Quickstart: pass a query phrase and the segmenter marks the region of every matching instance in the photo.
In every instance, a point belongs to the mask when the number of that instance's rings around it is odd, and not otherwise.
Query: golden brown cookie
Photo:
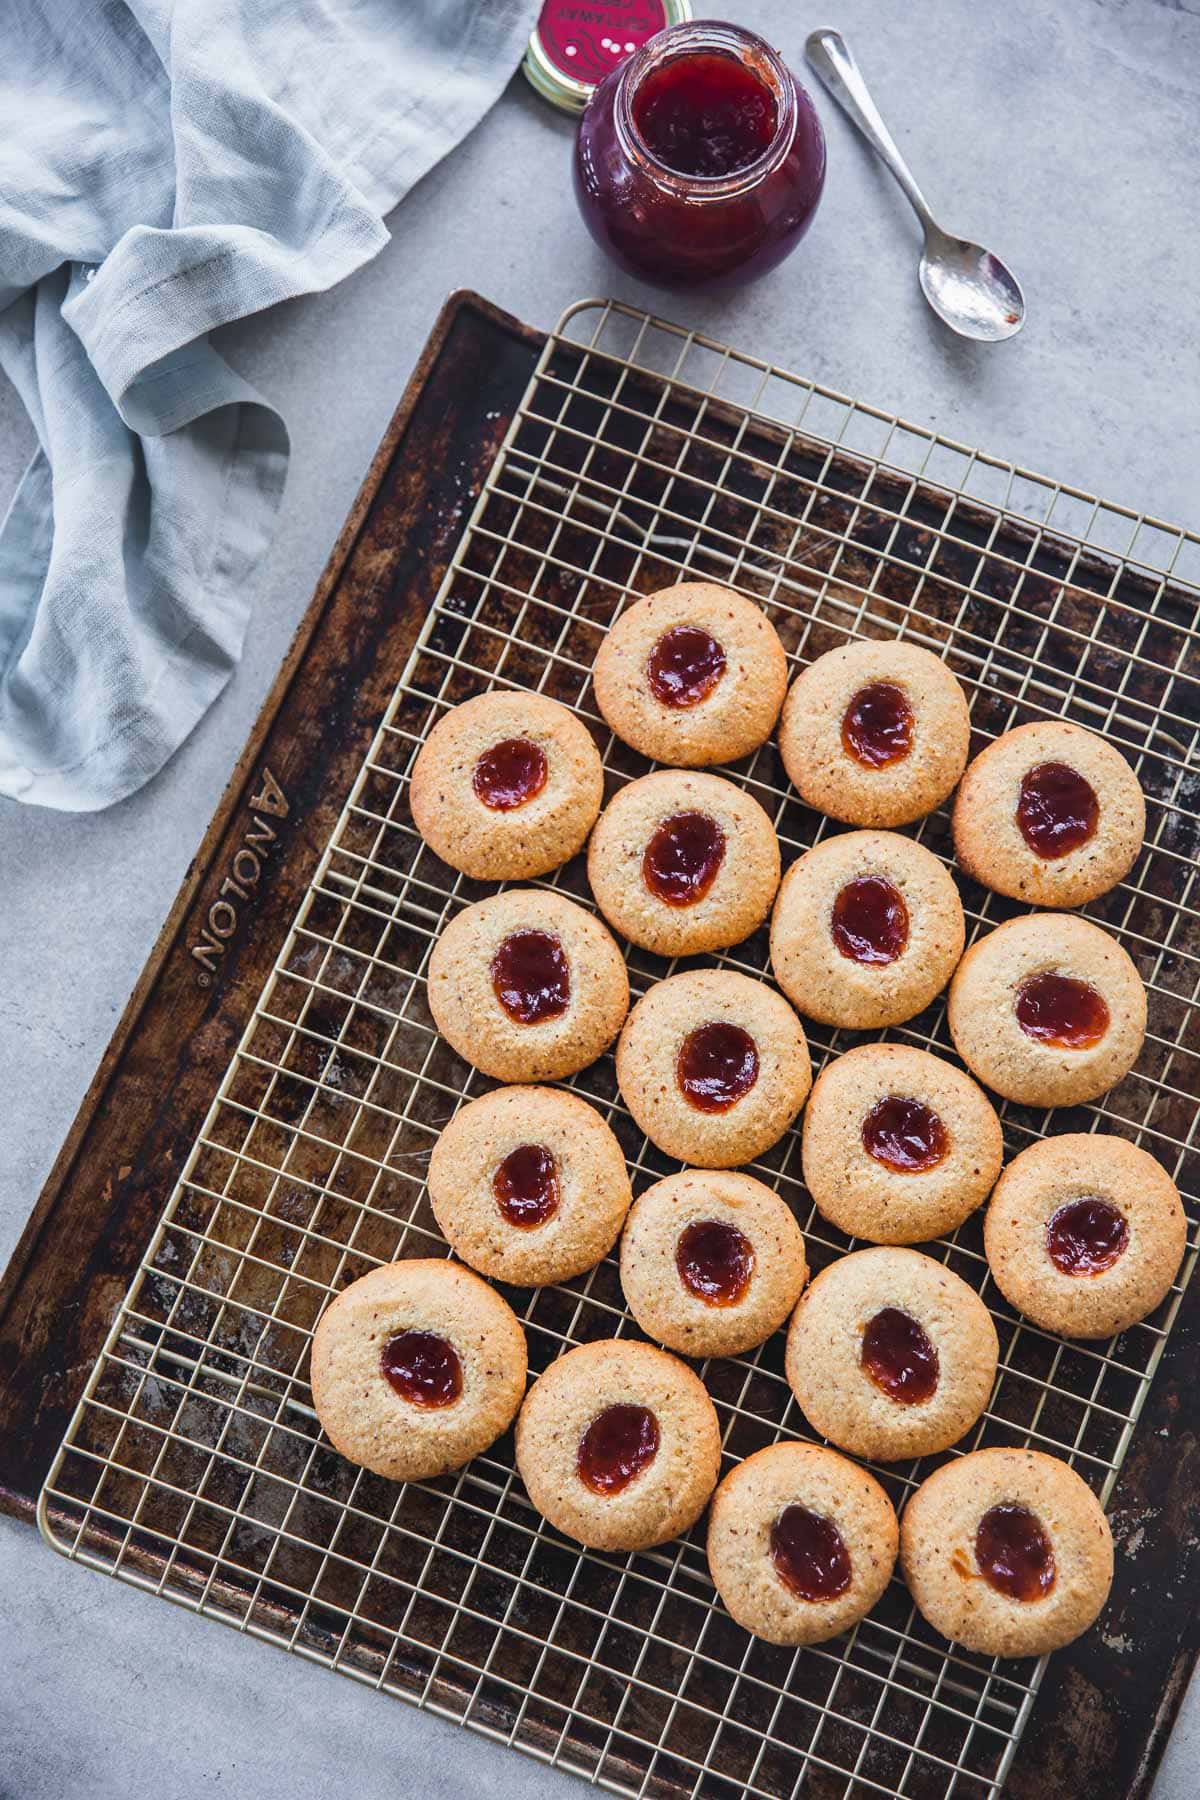
[[[610,1339],[578,1346],[551,1364],[531,1389],[519,1416],[516,1434],[516,1464],[534,1507],[558,1529],[586,1545],[603,1550],[642,1550],[687,1532],[703,1512],[720,1471],[720,1434],[714,1406],[698,1377],[679,1359],[640,1341]]]
[[[616,1052],[617,1081],[626,1106],[648,1138],[669,1155],[705,1168],[725,1168],[754,1160],[781,1137],[803,1106],[811,1083],[811,1065],[803,1028],[787,1002],[767,985],[732,971],[708,970],[678,974],[651,987],[634,1008],[621,1035]]]
[[[761,1343],[787,1319],[805,1283],[807,1268],[802,1234],[786,1202],[760,1181],[739,1172],[685,1170],[652,1185],[636,1201],[625,1224],[620,1257],[622,1287],[631,1313],[645,1334],[689,1357],[736,1355]]]
[[[1109,1525],[1091,1489],[1065,1462],[1033,1450],[980,1449],[950,1462],[930,1475],[908,1502],[901,1521],[900,1550],[902,1569],[919,1611],[938,1632],[976,1653],[1011,1657],[1039,1656],[1073,1641],[1095,1621],[1107,1599],[1113,1572],[1113,1547]]]
[[[1024,725],[999,737],[970,764],[956,798],[953,821],[956,855],[965,873],[992,890],[1039,906],[1075,908],[1110,890],[1127,875],[1139,853],[1145,833],[1145,801],[1135,773],[1117,749],[1093,732],[1062,720]]]
[[[610,933],[599,920],[557,892],[513,888],[468,907],[450,921],[435,944],[429,960],[428,1003],[436,1025],[456,1051],[484,1073],[504,1082],[531,1082],[560,1079],[594,1062],[614,1039],[628,1011],[629,991],[625,964]]]
[[[439,720],[420,749],[413,768],[409,799],[415,825],[433,852],[452,867],[480,880],[530,879],[560,866],[581,848],[600,810],[603,787],[602,761],[585,724],[565,707],[538,693],[493,691],[460,703]]]
[[[991,1317],[976,1292],[941,1263],[908,1248],[878,1248],[856,1252],[833,1263],[817,1276],[798,1304],[787,1336],[786,1373],[795,1397],[812,1427],[841,1448],[868,1459],[890,1461],[937,1452],[958,1441],[979,1418],[989,1399],[997,1365],[998,1341]]]
[[[766,919],[779,882],[780,854],[775,829],[763,808],[745,792],[722,778],[692,770],[654,772],[622,788],[602,813],[589,845],[588,877],[599,908],[613,928],[640,947],[667,957],[707,952],[742,942]]]
[[[706,1551],[712,1580],[729,1612],[742,1627],[768,1642],[791,1645],[820,1643],[850,1628],[874,1606],[886,1588],[897,1557],[898,1530],[894,1509],[877,1480],[833,1450],[787,1441],[758,1451],[737,1466],[720,1484],[712,1501]]]
[[[985,1221],[985,1246],[993,1277],[1008,1302],[1043,1328],[1070,1337],[1094,1339],[1111,1337],[1152,1313],[1165,1297],[1178,1270],[1186,1244],[1186,1220],[1176,1186],[1155,1158],[1123,1139],[1099,1133],[1069,1134],[1037,1142],[1015,1157],[997,1184]]]
[[[318,1321],[311,1350],[311,1382],[315,1412],[336,1449],[349,1460],[392,1480],[425,1479],[459,1467],[487,1448],[508,1428],[525,1393],[527,1363],[524,1333],[510,1306],[478,1276],[448,1260],[416,1259],[378,1267],[342,1290]]]
[[[1000,1121],[983,1091],[962,1070],[924,1051],[903,1044],[862,1044],[828,1063],[816,1081],[805,1111],[803,1129],[803,1176],[819,1212],[848,1235],[881,1244],[913,1244],[950,1233],[986,1199],[1000,1173],[1003,1151]]]
[[[889,827],[910,823],[938,807],[954,789],[966,764],[971,730],[966,700],[959,682],[940,657],[907,642],[869,640],[829,650],[804,669],[791,688],[780,719],[779,746],[788,775],[807,804],[835,818],[858,826]]]
[[[787,678],[786,657],[775,629],[759,606],[731,590],[707,581],[685,581],[640,599],[620,615],[600,645],[592,674],[598,708],[616,736],[649,758],[671,765],[693,767],[735,760],[758,748],[770,735],[782,706]]]
[[[555,1089],[525,1086],[499,1089],[463,1105],[435,1143],[429,1165],[428,1188],[434,1215],[449,1242],[466,1263],[492,1279],[519,1285],[538,1286],[565,1281],[595,1265],[613,1247],[632,1199],[624,1158],[616,1137],[597,1111],[577,1096]]]
[[[948,1001],[948,1023],[957,1051],[978,1079],[1005,1098],[1039,1108],[1072,1105],[1095,1098],[1119,1082],[1134,1065],[1142,1047],[1146,1025],[1146,993],[1135,965],[1119,943],[1101,928],[1073,914],[1032,914],[1004,923],[970,947],[953,978]]]
[[[911,839],[892,832],[856,831],[824,839],[794,862],[783,878],[771,922],[771,961],[776,980],[801,1013],[820,1022],[852,1030],[872,1029],[905,1021],[924,1009],[947,983],[962,953],[965,931],[962,907],[951,876],[932,853]]]

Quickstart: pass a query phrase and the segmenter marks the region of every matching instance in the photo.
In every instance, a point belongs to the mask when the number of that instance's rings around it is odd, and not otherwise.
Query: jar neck
[[[753,33],[732,25],[702,21],[679,24],[659,33],[621,66],[614,97],[613,116],[616,137],[627,160],[664,189],[697,200],[726,200],[755,187],[785,160],[795,136],[797,113],[795,89],[787,67],[773,49]],[[638,90],[649,74],[669,63],[695,54],[729,54],[743,64],[771,94],[776,108],[776,130],[766,149],[748,165],[726,176],[693,175],[673,169],[653,155],[637,127],[634,106]]]

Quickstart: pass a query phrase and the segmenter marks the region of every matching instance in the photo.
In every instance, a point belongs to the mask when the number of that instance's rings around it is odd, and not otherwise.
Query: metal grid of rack
[[[1098,1104],[1052,1115],[1004,1105],[1006,1154],[1062,1129],[1114,1130],[1153,1151],[1181,1185],[1193,1230],[1181,1280],[1155,1317],[1108,1344],[1065,1343],[1017,1319],[989,1282],[977,1218],[929,1249],[982,1291],[1001,1336],[1000,1376],[986,1415],[962,1446],[1025,1444],[1065,1456],[1107,1501],[1193,1264],[1200,1170],[1195,1131],[1199,1056],[1188,1040],[1199,978],[1196,611],[1200,538],[1023,471],[625,306],[584,301],[553,332],[314,879],[87,1387],[39,1504],[43,1534],[68,1556],[444,1715],[623,1794],[983,1796],[999,1793],[1044,1668],[954,1650],[923,1625],[898,1577],[870,1618],[833,1644],[795,1651],[755,1642],[724,1614],[707,1579],[701,1532],[646,1555],[583,1554],[539,1520],[515,1475],[508,1439],[452,1478],[398,1487],[345,1464],[320,1436],[306,1379],[310,1332],[330,1296],[381,1260],[446,1252],[422,1185],[428,1149],[461,1100],[488,1087],[435,1034],[423,990],[428,951],[449,916],[487,890],[445,868],[415,836],[405,797],[414,752],[445,708],[493,685],[541,690],[580,710],[602,743],[609,791],[646,767],[602,728],[588,674],[601,634],[629,598],[690,574],[722,580],[766,605],[796,665],[857,636],[902,636],[942,653],[967,688],[978,738],[1033,718],[1064,715],[1104,733],[1135,763],[1149,800],[1147,845],[1126,883],[1087,910],[1133,954],[1150,991],[1150,1029],[1138,1070]],[[756,1353],[702,1365],[733,1460],[781,1437],[809,1435],[783,1378],[781,1333]],[[508,1293],[525,1323],[534,1373],[573,1343],[631,1331],[612,1258],[566,1287]],[[730,771],[774,816],[786,863],[832,827],[798,804],[771,744]],[[801,1180],[798,1134],[791,1132],[753,1171],[789,1199],[818,1268],[849,1244],[815,1213]],[[570,1083],[613,1124],[639,1188],[672,1168],[632,1125],[607,1056]],[[941,1000],[890,1036],[952,1056]],[[1020,909],[963,883],[970,938]],[[928,1468],[913,1462],[874,1470],[899,1505]],[[716,961],[754,974],[767,971],[763,932]],[[675,966],[631,949],[634,995]],[[946,858],[950,830],[943,810],[914,834]],[[579,858],[549,882],[591,904]],[[813,1029],[815,1067],[844,1047],[841,1033]]]

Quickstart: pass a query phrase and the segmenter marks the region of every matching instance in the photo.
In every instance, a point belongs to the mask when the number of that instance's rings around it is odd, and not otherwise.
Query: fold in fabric
[[[213,328],[286,299],[328,288],[375,255],[389,237],[382,215],[479,120],[514,70],[529,23],[522,0],[8,0],[0,81],[0,361],[25,403],[40,444],[0,530],[0,794],[64,810],[96,810],[127,796],[157,772],[220,692],[241,655],[253,583],[271,539],[286,476],[288,439],[281,417],[208,344]]]

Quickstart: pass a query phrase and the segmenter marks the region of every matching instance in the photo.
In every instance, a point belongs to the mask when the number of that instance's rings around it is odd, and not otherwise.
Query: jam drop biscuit
[[[598,905],[612,927],[641,948],[669,957],[707,952],[741,942],[765,921],[778,886],[780,871],[779,841],[767,813],[748,794],[720,777],[692,771],[659,771],[623,787],[602,814],[589,845],[588,875]]]
[[[1071,914],[1035,914],[1011,920],[974,944],[963,958],[950,989],[947,1018],[957,1051],[978,1079],[1005,1098],[1031,1106],[1050,1107],[1082,1103],[1104,1093],[1130,1072],[1140,1052],[1146,1029],[1146,993],[1134,963],[1120,945],[1102,928]]]
[[[908,824],[933,810],[949,796],[964,771],[969,747],[970,725],[965,695],[957,679],[938,657],[910,643],[869,640],[830,650],[804,669],[793,685],[784,706],[779,733],[780,750],[788,775],[807,805],[847,823],[875,828]]]
[[[979,1086],[956,1067],[924,1051],[903,1044],[864,1044],[829,1062],[816,1081],[805,1112],[803,1131],[804,1179],[820,1214],[848,1235],[880,1244],[913,1244],[950,1233],[987,1198],[1000,1173],[1003,1152],[1002,1133],[996,1112]]]
[[[945,1464],[928,1477],[906,1505],[901,1524],[900,1551],[902,1569],[917,1607],[934,1629],[973,1652],[1011,1657],[1035,1657],[1068,1644],[1089,1628],[1105,1605],[1113,1576],[1113,1545],[1108,1523],[1090,1487],[1065,1463],[1041,1452],[997,1448],[976,1451]]]
[[[758,748],[770,736],[783,701],[787,677],[785,653],[773,626],[758,605],[730,590],[705,581],[687,581],[640,599],[619,617],[600,645],[593,671],[597,706],[616,736],[647,757],[670,765],[692,767],[736,760]]]
[[[621,1281],[628,1307],[645,1334],[689,1357],[736,1355],[763,1342],[787,1319],[803,1288],[807,1272],[803,1238],[789,1207],[773,1190],[744,1173],[686,1170],[654,1184],[639,1197],[628,1216],[621,1244]]]
[[[594,1108],[572,1094],[545,1087],[515,1087],[498,1089],[461,1107],[434,1146],[428,1172],[429,1197],[439,1226],[460,1257],[489,1278],[518,1285],[537,1286],[564,1281],[595,1265],[614,1245],[632,1198],[624,1157],[613,1132]]]
[[[909,1248],[877,1248],[854,1253],[831,1264],[813,1282],[797,1306],[787,1338],[786,1373],[796,1399],[812,1427],[841,1448],[867,1459],[893,1461],[939,1451],[958,1441],[979,1418],[989,1399],[997,1365],[998,1341],[990,1315],[975,1291],[940,1263]]]
[[[853,1030],[872,1029],[905,1021],[923,1010],[947,983],[962,953],[965,936],[963,912],[952,878],[932,853],[909,838],[890,832],[863,831],[827,838],[799,858],[783,877],[771,925],[771,963],[778,984],[803,1014],[822,1023]]]
[[[831,1449],[787,1441],[760,1450],[735,1467],[716,1490],[710,1512],[707,1547],[710,1574],[724,1604],[738,1624],[755,1635],[775,1644],[798,1645],[823,1642],[850,1628],[874,1606],[886,1588],[895,1563],[899,1536],[895,1513],[883,1489],[871,1475]]]
[[[494,691],[463,702],[441,718],[420,750],[412,772],[409,803],[417,830],[437,856],[454,868],[480,880],[530,879],[560,866],[581,848],[600,810],[603,787],[601,759],[586,726],[565,707],[539,693]]]
[[[706,1168],[725,1168],[754,1160],[781,1137],[803,1106],[811,1083],[811,1065],[803,1027],[784,999],[767,985],[735,972],[710,970],[680,973],[650,988],[634,1008],[621,1035],[616,1052],[617,1081],[628,1110],[649,1139],[670,1156]]]
[[[952,824],[958,861],[969,876],[996,892],[1039,906],[1078,907],[1110,890],[1127,875],[1139,853],[1145,833],[1145,802],[1137,777],[1123,756],[1109,743],[1084,728],[1061,720],[1024,725],[1000,737],[971,763],[956,798]]]
[[[628,1011],[629,995],[625,964],[611,935],[598,920],[559,893],[515,888],[472,905],[451,920],[434,946],[429,962],[428,1001],[435,1023],[453,1048],[477,1068],[500,1081],[531,1082],[560,1079],[594,1062],[611,1043]]]
[[[521,1411],[516,1430],[516,1463],[533,1505],[554,1527],[589,1547],[612,1551],[645,1549],[687,1532],[703,1512],[720,1471],[720,1434],[714,1406],[698,1377],[675,1357],[641,1342],[611,1339],[576,1347],[550,1365],[532,1388]]]
[[[393,1481],[425,1479],[457,1468],[487,1448],[508,1428],[525,1393],[527,1361],[524,1333],[510,1306],[479,1277],[449,1261],[420,1259],[378,1267],[352,1283],[329,1304],[317,1326],[311,1350],[311,1383],[315,1410],[334,1447],[349,1460]]]
[[[1149,1315],[1164,1300],[1182,1260],[1186,1238],[1186,1221],[1176,1186],[1153,1157],[1123,1139],[1103,1134],[1070,1134],[1034,1143],[1011,1162],[995,1190],[985,1222],[985,1247],[994,1279],[1009,1303],[1041,1327],[1065,1336],[1092,1339],[1109,1338]]]

